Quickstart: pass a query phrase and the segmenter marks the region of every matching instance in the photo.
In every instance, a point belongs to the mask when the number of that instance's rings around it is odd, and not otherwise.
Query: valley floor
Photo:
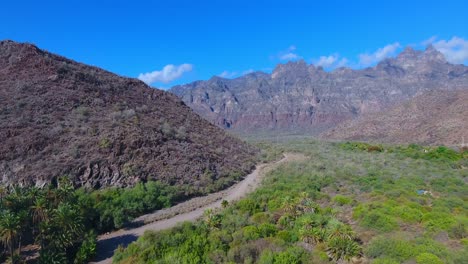
[[[264,175],[278,166],[278,165],[290,162],[303,160],[306,158],[303,154],[289,153],[284,153],[284,157],[281,160],[259,165],[254,171],[238,183],[225,190],[202,197],[197,197],[184,202],[169,208],[159,210],[153,213],[144,215],[132,221],[136,225],[143,223],[143,225],[134,228],[122,229],[114,232],[108,233],[98,237],[97,257],[94,263],[111,263],[114,251],[120,245],[127,245],[135,240],[149,230],[157,231],[171,228],[182,222],[189,221],[194,221],[202,217],[205,211],[209,209],[222,208],[222,201],[233,202],[243,197],[254,190],[258,187]]]
[[[301,140],[288,142],[259,144],[267,157],[273,157],[280,153],[301,153],[303,158],[297,158],[281,164],[268,172],[259,187],[245,197],[216,211],[197,209],[194,217],[189,213],[189,220],[202,219],[193,223],[155,222],[161,231],[156,232],[148,231],[136,241],[125,247],[118,247],[113,258],[113,263],[271,263],[275,264],[306,263],[365,263],[380,264],[413,263],[422,264],[465,263],[468,258],[468,151],[439,147],[373,145],[362,143],[330,143],[311,140]],[[175,228],[161,230],[170,226]]]

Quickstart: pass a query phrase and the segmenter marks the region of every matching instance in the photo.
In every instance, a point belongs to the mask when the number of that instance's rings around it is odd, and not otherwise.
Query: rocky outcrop
[[[233,175],[239,176],[247,173],[254,167],[257,150],[243,142],[226,134],[223,130],[211,124],[196,114],[173,94],[149,87],[139,80],[121,77],[97,68],[81,64],[39,49],[31,44],[21,44],[10,41],[0,41],[0,184],[45,185],[62,175],[68,175],[76,185],[95,188],[111,186],[129,186],[139,181],[158,180],[171,184],[183,184],[201,190],[218,189],[233,181]]]
[[[306,64],[304,61],[291,62],[278,65],[271,74],[256,72],[234,79],[215,77],[207,81],[198,81],[190,84],[173,87],[170,91],[178,96],[196,112],[218,126],[244,133],[255,133],[269,131],[286,131],[313,134],[322,132],[346,120],[353,119],[363,114],[377,112],[426,92],[434,90],[453,90],[468,87],[468,66],[449,64],[440,52],[429,46],[424,52],[407,48],[395,58],[389,58],[382,61],[374,67],[358,70],[340,68],[328,73],[321,68]]]
[[[361,141],[374,141],[392,143],[414,143],[435,145],[461,146],[464,142],[468,143],[468,89],[463,90],[427,92],[399,105],[382,112],[364,115],[354,120],[348,121],[322,134],[321,137],[331,139]]]

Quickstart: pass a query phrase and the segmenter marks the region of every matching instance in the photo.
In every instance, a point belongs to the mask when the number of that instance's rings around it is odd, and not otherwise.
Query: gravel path
[[[264,175],[282,163],[305,159],[304,155],[293,153],[286,153],[282,159],[278,161],[260,165],[250,174],[238,183],[225,190],[202,197],[196,197],[169,208],[159,210],[153,213],[141,216],[134,220],[135,225],[142,225],[134,228],[119,230],[99,236],[97,249],[98,253],[95,262],[90,262],[100,264],[111,263],[114,250],[120,245],[126,246],[135,240],[147,230],[162,230],[171,228],[184,221],[194,221],[200,218],[203,214],[205,210],[210,209],[220,208],[222,200],[226,200],[230,202],[238,200],[258,187]]]

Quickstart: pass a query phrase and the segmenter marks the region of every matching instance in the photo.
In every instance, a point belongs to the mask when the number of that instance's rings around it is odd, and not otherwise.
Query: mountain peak
[[[397,57],[398,58],[417,58],[421,53],[421,51],[417,51],[412,48],[411,46],[407,46]]]
[[[284,64],[278,64],[275,68],[272,73],[272,78],[276,78],[280,76],[287,75],[291,75],[291,74],[296,76],[299,75],[303,76],[304,74],[307,75],[308,73],[308,66],[306,62],[302,59],[300,60],[294,61],[290,61]]]
[[[439,51],[431,44],[429,44],[423,53],[423,58],[430,61],[446,62],[445,56]]]
[[[26,51],[33,51],[38,53],[43,52],[36,46],[32,44],[28,43],[23,43],[17,42],[10,40],[3,40],[1,41],[0,42],[0,54],[4,55],[5,54],[21,51],[25,52]]]

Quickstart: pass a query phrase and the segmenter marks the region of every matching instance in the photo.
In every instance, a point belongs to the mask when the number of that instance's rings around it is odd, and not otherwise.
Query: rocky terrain
[[[363,114],[377,112],[429,91],[438,90],[446,91],[459,89],[468,87],[468,67],[461,65],[454,65],[447,62],[442,54],[431,46],[420,52],[408,47],[396,57],[383,60],[374,67],[358,70],[347,68],[340,68],[328,73],[321,68],[306,64],[304,61],[291,62],[278,65],[271,74],[256,72],[234,79],[214,77],[207,81],[199,81],[185,85],[173,87],[170,91],[178,96],[196,112],[220,127],[243,133],[264,133],[268,131],[285,131],[310,134],[317,134],[335,126],[344,121],[356,118]]]
[[[171,184],[186,184],[198,191],[209,191],[223,187],[250,171],[254,167],[257,150],[243,142],[226,134],[223,130],[211,124],[196,114],[173,94],[148,87],[139,80],[121,77],[98,68],[85,65],[41,50],[33,45],[16,43],[11,41],[0,41],[0,184],[43,185],[55,181],[58,176],[68,175],[76,185],[97,188],[109,186],[129,186],[139,181],[158,180]]]
[[[348,121],[321,135],[326,138],[345,140],[358,140],[375,141],[393,143],[416,143],[438,145],[443,144],[445,145],[460,146],[465,138],[465,144],[468,143],[468,89],[454,91],[445,91],[429,92],[414,98],[407,102],[403,103],[388,110],[377,113],[362,116],[355,120]]]

